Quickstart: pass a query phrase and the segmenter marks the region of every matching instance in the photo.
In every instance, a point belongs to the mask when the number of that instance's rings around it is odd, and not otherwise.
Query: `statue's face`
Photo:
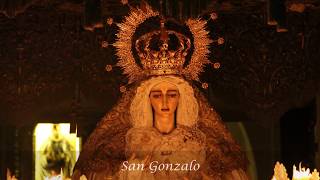
[[[150,101],[155,113],[159,116],[166,117],[168,117],[174,114],[174,113],[177,108],[179,100],[179,92],[177,86],[171,83],[167,82],[164,81],[156,85],[151,89],[150,96]]]

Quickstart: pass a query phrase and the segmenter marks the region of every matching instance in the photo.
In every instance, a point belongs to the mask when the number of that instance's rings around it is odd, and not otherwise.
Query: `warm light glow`
[[[272,179],[273,180],[289,180],[288,175],[286,171],[286,169],[284,165],[278,162],[277,162],[274,168],[274,175]]]
[[[309,180],[311,176],[310,171],[310,169],[309,168],[305,169],[306,168],[301,167],[301,162],[299,165],[299,169],[298,171],[294,165],[293,168],[293,180]]]
[[[293,175],[292,180],[320,180],[319,173],[316,169],[311,173],[310,174],[310,169],[308,168],[301,167],[301,163],[300,163],[299,167],[299,171],[294,165],[293,168]],[[274,174],[271,180],[289,180],[288,176],[287,175],[285,167],[281,163],[277,162],[274,169]]]
[[[320,178],[319,173],[316,169],[312,172],[310,180],[320,180]]]
[[[35,163],[35,180],[39,180],[43,179],[43,168],[41,164],[44,160],[43,159],[44,146],[48,144],[50,137],[53,137],[53,130],[54,124],[48,123],[40,123],[38,124],[37,124],[34,131],[34,135]],[[59,126],[58,130],[59,132],[55,131],[59,134],[60,138],[62,138],[69,144],[72,151],[70,151],[71,153],[72,165],[74,166],[75,163],[79,155],[81,142],[79,137],[77,137],[77,131],[76,129],[76,133],[70,133],[70,124],[68,123],[63,123],[59,124],[55,124]],[[67,175],[61,171],[60,174],[63,175]]]
[[[63,169],[61,167],[60,172],[60,174],[63,178]]]

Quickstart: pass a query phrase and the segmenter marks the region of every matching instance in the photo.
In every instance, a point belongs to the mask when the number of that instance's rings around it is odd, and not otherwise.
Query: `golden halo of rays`
[[[133,8],[129,14],[122,23],[117,24],[119,31],[116,35],[118,40],[113,44],[117,50],[116,54],[119,59],[117,65],[123,69],[123,73],[127,76],[129,80],[129,84],[135,81],[142,79],[145,75],[144,70],[137,65],[133,56],[132,51],[132,38],[138,26],[149,18],[159,16],[158,12],[152,10],[151,6],[146,4],[143,9],[137,8]],[[194,51],[191,57],[190,63],[188,64],[186,68],[182,70],[182,75],[184,75],[187,79],[199,81],[199,74],[202,72],[205,65],[211,63],[208,59],[208,54],[210,53],[209,46],[212,41],[209,36],[209,31],[206,30],[207,21],[199,18],[195,19],[187,19],[186,24],[190,30],[194,39],[193,46],[194,44]]]
[[[132,53],[132,39],[133,35],[135,32],[137,27],[142,23],[149,18],[154,17],[159,15],[159,13],[152,10],[151,6],[150,6],[146,4],[143,10],[139,8],[133,8],[128,16],[126,16],[124,22],[117,24],[118,28],[119,26],[119,31],[116,35],[117,37],[117,41],[113,44],[116,48],[117,50],[116,54],[119,58],[119,63],[118,61],[117,66],[119,66],[123,69],[125,76],[126,74],[129,80],[129,84],[140,79],[143,74],[142,71],[143,71],[136,63]]]
[[[199,74],[202,72],[205,65],[211,63],[208,59],[208,54],[210,53],[209,46],[213,41],[210,39],[209,35],[209,31],[206,30],[207,21],[199,18],[197,19],[188,19],[186,23],[186,24],[189,28],[193,36],[194,40],[194,51],[191,57],[190,63],[187,66],[183,71],[183,75],[189,79],[199,81]]]

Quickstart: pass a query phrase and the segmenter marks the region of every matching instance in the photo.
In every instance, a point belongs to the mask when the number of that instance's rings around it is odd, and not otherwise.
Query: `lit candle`
[[[317,172],[316,168],[312,173],[310,179],[311,180],[320,180],[319,173],[320,172]]]
[[[63,169],[61,167],[61,173],[60,171],[61,179],[62,180],[63,180]]]
[[[10,180],[11,178],[11,173],[9,169],[7,167],[7,180]]]
[[[298,171],[294,165],[293,168],[293,175],[292,180],[320,180],[319,173],[315,168],[311,174],[309,168],[302,168],[300,162],[299,166],[299,170]],[[274,174],[271,180],[289,180],[285,167],[281,163],[277,162],[274,169]]]
[[[306,168],[301,168],[301,163],[299,166],[299,170],[297,171],[295,166],[293,166],[293,179],[291,180],[310,180],[311,177],[310,170],[309,168],[305,169]]]
[[[277,162],[274,169],[274,175],[272,179],[273,180],[289,180],[288,175],[286,171],[286,169],[284,165],[278,162]]]

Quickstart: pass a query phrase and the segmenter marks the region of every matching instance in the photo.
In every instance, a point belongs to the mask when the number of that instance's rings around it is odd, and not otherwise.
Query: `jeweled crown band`
[[[190,39],[183,35],[174,31],[169,31],[165,29],[164,22],[161,22],[161,27],[160,31],[157,31],[145,34],[136,40],[135,47],[140,59],[143,66],[143,69],[147,71],[149,75],[158,75],[177,74],[182,74],[183,66],[185,62],[185,56],[187,55],[191,45]],[[158,39],[161,44],[156,49],[152,49],[150,46],[152,40]],[[169,47],[169,42],[172,41],[172,35],[178,40],[177,47]]]

